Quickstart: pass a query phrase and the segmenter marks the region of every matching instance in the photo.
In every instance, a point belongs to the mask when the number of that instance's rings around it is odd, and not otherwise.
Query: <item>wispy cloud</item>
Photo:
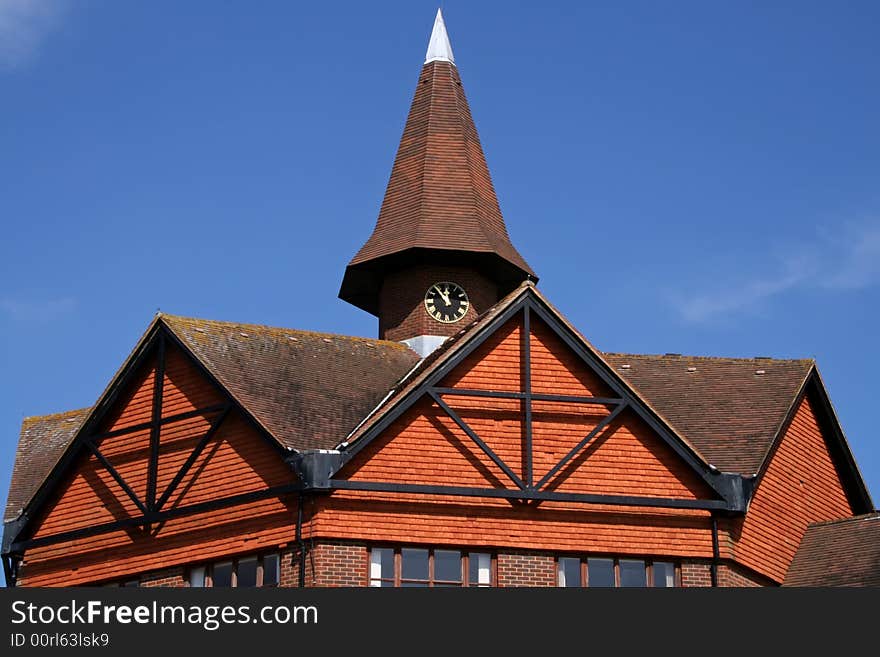
[[[0,299],[0,311],[14,321],[23,322],[44,322],[58,319],[74,311],[77,306],[77,300],[71,297],[46,300],[26,300]]]
[[[672,302],[684,320],[691,322],[705,322],[754,310],[770,299],[797,290],[857,290],[880,284],[880,221],[847,227],[818,235],[812,243],[802,244],[790,249],[786,257],[777,257],[770,274],[741,280],[735,284],[685,293],[680,291],[671,295]]]
[[[0,0],[0,69],[10,69],[19,67],[31,59],[44,40],[59,23],[65,12],[68,3],[67,0]]]

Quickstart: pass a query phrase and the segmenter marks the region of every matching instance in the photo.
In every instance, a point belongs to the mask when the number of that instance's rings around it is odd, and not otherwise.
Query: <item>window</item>
[[[370,552],[370,587],[488,587],[494,584],[492,556],[487,553],[467,553],[455,550],[418,548],[373,548]]]
[[[189,569],[188,583],[190,587],[267,587],[278,586],[279,580],[280,562],[278,553],[258,556],[249,556],[193,567]]]
[[[572,557],[560,557],[557,561],[557,584],[561,587],[673,587],[678,585],[677,565],[671,562],[605,557],[576,558]]]

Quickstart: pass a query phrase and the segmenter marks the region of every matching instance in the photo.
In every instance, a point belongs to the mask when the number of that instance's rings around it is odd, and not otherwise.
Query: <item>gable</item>
[[[375,437],[370,448],[362,448],[338,476],[353,481],[470,488],[476,497],[485,489],[520,490],[525,498],[540,493],[664,499],[679,501],[716,500],[718,495],[640,415],[616,387],[572,349],[540,315],[523,311],[507,317],[470,352],[451,364],[444,364],[434,385],[428,386],[413,404]]]
[[[799,402],[791,420],[770,458],[758,485],[745,518],[735,523],[734,534],[736,538],[735,553],[737,560],[778,582],[782,582],[808,525],[816,522],[843,518],[854,514],[829,446],[829,440],[819,423],[818,399],[815,393],[805,395]]]
[[[85,427],[69,448],[72,460],[65,471],[56,473],[51,492],[29,534],[38,540],[104,524],[121,522],[247,492],[258,491],[291,483],[291,474],[278,449],[258,431],[220,388],[207,378],[187,353],[166,339],[161,330],[147,343],[144,353],[129,365],[103,414]],[[130,533],[136,536],[141,530],[132,529]]]

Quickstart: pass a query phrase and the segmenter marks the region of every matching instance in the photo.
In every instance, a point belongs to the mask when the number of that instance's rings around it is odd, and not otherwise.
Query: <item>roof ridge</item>
[[[453,86],[453,101],[455,105],[456,123],[465,146],[464,151],[469,181],[469,189],[473,215],[482,234],[486,244],[490,248],[495,248],[495,240],[491,239],[487,233],[484,222],[479,214],[479,205],[473,161],[468,143],[469,139],[466,128],[461,104],[459,100],[459,92],[464,96],[463,86],[460,79],[460,73],[458,73],[459,79],[458,90],[455,89],[456,83],[451,66],[449,72],[450,79]],[[464,97],[465,107],[468,100]],[[472,124],[474,118],[470,116]],[[483,144],[479,144],[481,151]],[[471,114],[468,106],[468,114]]]
[[[38,421],[53,420],[71,416],[91,411],[94,406],[86,407],[42,415],[27,416],[22,419],[22,425],[35,423]]]
[[[415,231],[413,238],[415,244],[419,244],[423,226],[423,217],[425,210],[426,186],[426,177],[428,158],[431,142],[431,126],[434,115],[435,87],[436,83],[437,61],[431,61],[424,64],[419,76],[419,84],[421,84],[422,73],[426,67],[430,66],[430,81],[429,100],[427,108],[427,117],[425,122],[424,139],[424,152],[421,161],[419,183],[418,208]],[[399,144],[387,186],[386,194],[391,187],[394,167],[397,163],[397,158],[400,154],[400,146]],[[413,110],[411,106],[404,125],[404,137],[406,134],[406,130],[410,123],[410,114]],[[419,91],[418,86],[412,102],[414,106]],[[379,226],[377,217],[375,232]],[[361,248],[366,247],[365,243]],[[380,218],[382,209],[380,208]]]
[[[196,323],[216,324],[231,327],[258,329],[263,329],[274,332],[290,334],[313,336],[317,338],[336,338],[351,341],[372,343],[402,349],[410,349],[405,344],[395,341],[334,333],[261,324],[192,317],[163,313],[161,319],[181,320]]]
[[[854,516],[810,523],[807,527],[817,527],[863,520],[880,520],[880,510],[874,510],[874,511]]]
[[[718,361],[755,362],[765,363],[770,362],[815,364],[815,358],[794,358],[752,357],[717,356],[705,355],[698,355],[671,353],[661,354],[643,354],[637,353],[615,352],[607,351],[609,352],[602,352],[604,356],[655,359],[683,359]]]

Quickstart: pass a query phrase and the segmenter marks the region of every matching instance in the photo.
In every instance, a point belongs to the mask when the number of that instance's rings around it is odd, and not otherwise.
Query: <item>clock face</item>
[[[463,288],[454,282],[440,282],[431,286],[425,294],[425,306],[428,314],[434,319],[443,323],[453,323],[463,319],[469,307],[469,300]]]

